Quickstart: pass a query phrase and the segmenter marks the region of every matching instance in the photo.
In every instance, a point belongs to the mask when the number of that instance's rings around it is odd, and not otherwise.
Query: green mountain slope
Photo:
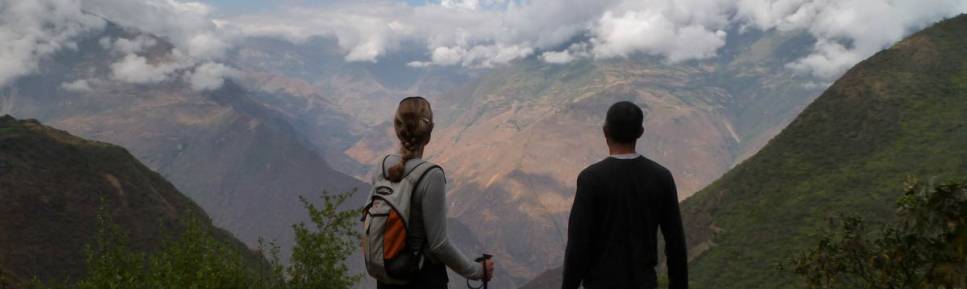
[[[159,248],[166,235],[179,232],[185,218],[196,218],[219,239],[227,243],[255,262],[260,258],[229,234],[213,226],[205,212],[160,175],[142,164],[123,148],[105,143],[85,140],[46,126],[32,120],[18,120],[4,115],[0,120],[0,271],[10,281],[26,281],[36,276],[41,280],[76,280],[85,274],[85,248],[95,237],[97,211],[102,207],[127,234],[135,250],[151,250]]]
[[[758,153],[682,204],[693,258],[690,267],[692,288],[799,288],[791,275],[778,270],[774,264],[790,257],[816,240],[809,235],[828,225],[826,219],[846,213],[855,213],[872,220],[887,221],[906,177],[911,176],[930,181],[967,176],[967,33],[967,15],[937,23],[854,67],[805,110],[802,114]]]

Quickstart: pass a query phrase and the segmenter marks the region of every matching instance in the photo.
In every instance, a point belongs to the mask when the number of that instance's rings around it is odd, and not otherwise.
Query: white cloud
[[[410,66],[441,65],[461,65],[471,67],[487,67],[529,56],[536,51],[556,46],[566,42],[589,27],[591,23],[614,0],[592,1],[570,0],[532,0],[523,5],[513,1],[448,1],[438,5],[412,6],[397,2],[378,1],[340,2],[321,7],[291,7],[268,13],[239,16],[223,20],[225,26],[234,28],[248,35],[275,35],[294,41],[302,41],[313,36],[331,37],[336,39],[347,61],[374,61],[399,49],[404,42],[423,43],[427,48],[428,59],[410,62]],[[489,5],[503,5],[501,9],[484,9]],[[459,55],[459,60],[452,58]]]
[[[774,29],[787,30],[804,29],[817,38],[813,53],[788,65],[792,68],[825,79],[835,78],[851,66],[908,35],[938,20],[967,12],[967,1],[959,0],[890,0],[741,0],[736,7],[736,21],[760,29]]]
[[[602,58],[623,57],[638,54],[656,55],[674,61],[714,57],[726,41],[725,31],[735,28],[769,30],[804,30],[817,39],[812,54],[787,64],[792,69],[824,78],[834,78],[855,63],[909,34],[940,19],[967,12],[967,0],[605,0],[596,1],[576,0],[444,0],[434,4],[411,6],[399,1],[383,0],[356,1],[336,0],[313,6],[286,6],[277,10],[213,20],[213,8],[200,2],[184,0],[44,0],[26,1],[0,0],[0,85],[35,71],[40,60],[59,50],[75,47],[74,38],[86,32],[102,30],[105,22],[83,10],[160,37],[174,45],[170,59],[154,62],[142,52],[153,44],[150,38],[104,39],[100,42],[118,53],[115,77],[129,82],[150,83],[164,81],[205,63],[219,62],[238,37],[273,34],[296,42],[316,36],[335,38],[347,61],[376,61],[406,45],[426,45],[426,56],[409,62],[411,66],[454,65],[469,67],[489,67],[535,55],[546,62],[563,63],[586,57]],[[572,49],[572,44],[583,45],[581,49]]]
[[[100,40],[102,46],[111,47],[115,51],[125,54],[139,53],[145,49],[156,45],[157,41],[154,39],[144,35],[139,35],[132,39],[120,38],[114,41],[113,45],[107,44],[111,40],[108,38],[104,38]]]
[[[61,88],[67,91],[74,92],[78,92],[80,93],[92,91],[89,81],[85,79],[80,79],[70,82],[65,82],[61,84]]]
[[[540,59],[548,63],[559,64],[568,63],[577,59],[590,57],[592,55],[589,51],[589,44],[585,43],[575,43],[565,50],[561,51],[547,51],[541,54]]]
[[[235,70],[222,64],[213,62],[207,62],[200,65],[191,72],[185,74],[185,77],[190,84],[192,89],[200,91],[211,90],[217,89],[223,85],[225,78],[238,76],[238,72]]]
[[[105,22],[95,16],[83,14],[77,1],[63,0],[43,0],[19,1],[1,0],[0,5],[0,86],[4,86],[16,78],[36,72],[41,59],[65,48],[76,48],[74,38],[88,31],[103,29]]]
[[[447,8],[454,8],[461,9],[474,10],[479,9],[481,4],[479,0],[442,0],[440,5]]]
[[[113,79],[129,83],[142,84],[152,84],[159,83],[163,81],[169,80],[179,67],[179,65],[167,63],[149,64],[146,58],[135,54],[127,54],[120,60],[111,65],[112,75]]]
[[[594,56],[599,58],[626,57],[633,53],[642,52],[657,55],[663,55],[672,61],[707,58],[715,55],[717,50],[725,44],[725,32],[710,30],[701,25],[695,24],[684,26],[674,23],[663,14],[652,11],[639,12],[635,11],[629,11],[620,16],[616,16],[609,12],[605,13],[600,20],[600,25],[594,29],[594,37],[591,41]]]
[[[576,57],[572,55],[569,51],[565,50],[566,51],[552,51],[546,52],[541,55],[541,59],[547,63],[560,64],[568,63],[576,59]]]
[[[142,35],[131,38],[112,39],[104,36],[98,41],[101,46],[114,52],[118,60],[111,65],[112,78],[131,83],[157,83],[170,79],[186,68],[221,59],[236,35],[232,30],[219,28],[211,18],[211,8],[199,2],[176,0],[34,0],[28,1],[0,0],[0,87],[16,78],[36,72],[41,60],[63,49],[76,49],[76,40],[85,33],[100,33],[106,25],[104,18],[119,24],[123,27],[145,32],[160,37],[174,45],[166,57],[146,58],[143,52],[158,43],[154,38]],[[82,82],[74,82],[62,86],[66,89],[83,88]]]
[[[726,31],[736,27],[765,30],[804,30],[818,39],[814,53],[788,65],[795,69],[824,78],[834,77],[850,66],[912,32],[938,20],[967,11],[967,1],[959,0],[606,0],[597,1],[559,0],[505,1],[444,0],[437,4],[411,6],[398,2],[374,0],[370,1],[335,1],[316,7],[292,6],[275,11],[229,18],[220,21],[225,27],[233,27],[247,35],[277,35],[296,40],[319,36],[336,38],[348,61],[374,61],[397,50],[404,42],[425,43],[427,57],[410,62],[410,66],[455,65],[483,67],[537,54],[544,61],[560,63],[591,55],[596,58],[623,57],[639,53],[660,56],[676,61],[714,57],[726,41]],[[587,39],[588,55],[558,48],[577,39]]]
[[[125,27],[131,27],[149,33],[163,37],[174,45],[183,55],[195,59],[207,60],[220,58],[230,45],[231,38],[235,35],[229,31],[219,30],[211,18],[211,8],[199,2],[172,0],[82,0],[82,9],[104,17]]]

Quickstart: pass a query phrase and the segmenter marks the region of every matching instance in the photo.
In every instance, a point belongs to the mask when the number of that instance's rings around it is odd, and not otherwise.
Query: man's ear
[[[643,134],[644,129],[643,126],[641,126],[638,131],[636,139],[641,138]]]
[[[602,126],[602,132],[605,137],[606,138],[610,138],[610,135],[609,130],[607,126]]]

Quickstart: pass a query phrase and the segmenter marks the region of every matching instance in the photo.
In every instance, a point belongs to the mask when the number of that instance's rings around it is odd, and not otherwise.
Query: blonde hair
[[[393,182],[398,182],[402,180],[405,172],[405,163],[410,160],[416,158],[416,153],[420,151],[428,144],[433,128],[433,115],[431,107],[427,100],[418,96],[411,96],[400,101],[394,120],[394,126],[397,137],[400,142],[400,152],[402,159],[400,163],[390,168],[388,171],[387,179]]]

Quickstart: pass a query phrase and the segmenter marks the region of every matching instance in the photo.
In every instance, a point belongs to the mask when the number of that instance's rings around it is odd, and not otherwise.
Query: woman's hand
[[[494,265],[495,267],[494,263],[491,259],[487,259],[483,261],[483,265],[485,270],[484,275],[484,281],[489,281],[493,278]]]

